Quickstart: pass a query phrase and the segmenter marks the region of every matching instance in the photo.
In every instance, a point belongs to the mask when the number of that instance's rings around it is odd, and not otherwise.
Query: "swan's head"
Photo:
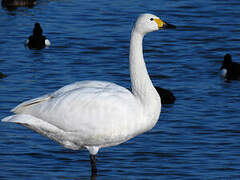
[[[170,28],[173,29],[177,27],[175,26],[165,22],[158,17],[154,15],[150,14],[141,14],[138,18],[135,24],[134,29],[136,31],[144,35],[147,33],[158,30],[162,29],[166,29]]]

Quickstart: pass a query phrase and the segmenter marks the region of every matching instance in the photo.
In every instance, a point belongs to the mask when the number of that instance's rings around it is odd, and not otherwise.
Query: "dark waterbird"
[[[230,54],[226,54],[224,57],[224,60],[220,69],[221,71],[221,73],[225,80],[235,80],[240,78],[240,64],[232,61],[232,58]]]
[[[155,86],[154,86],[158,93],[161,99],[161,104],[173,104],[175,102],[176,98],[172,92],[170,90],[162,88]]]
[[[43,33],[43,31],[39,23],[35,23],[33,31],[33,35],[31,35],[25,43],[25,45],[29,47],[31,49],[41,49],[47,46],[50,46],[51,44],[49,40],[44,36],[42,35]]]
[[[23,6],[28,7],[33,7],[35,4],[36,6],[37,0],[2,0],[2,3],[1,3],[3,7],[11,9],[12,8],[14,9],[15,8]]]
[[[134,137],[152,129],[158,121],[161,109],[161,104],[160,97],[153,85],[148,73],[144,59],[142,42],[145,35],[150,32],[162,29],[175,28],[175,26],[166,23],[153,14],[143,14],[138,17],[131,34],[129,60],[131,85],[132,91],[113,83],[105,81],[80,81],[65,86],[56,91],[22,103],[11,110],[15,114],[2,119],[3,122],[13,122],[25,126],[57,142],[67,148],[77,150],[85,148],[89,151],[93,177],[97,174],[96,159],[99,149],[112,146],[118,145],[125,142]]]
[[[2,73],[1,71],[0,74],[0,78],[4,78],[8,76],[7,75]]]
[[[175,102],[176,98],[173,93],[169,90],[158,87],[155,86],[155,88],[159,94],[161,98],[161,103],[164,104],[173,104]]]

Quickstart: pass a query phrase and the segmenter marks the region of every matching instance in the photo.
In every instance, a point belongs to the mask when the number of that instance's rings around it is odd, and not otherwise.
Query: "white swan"
[[[129,64],[130,62],[130,72],[132,92],[114,83],[101,81],[81,81],[65,86],[54,92],[22,103],[11,110],[16,114],[3,119],[1,121],[18,123],[31,129],[59,143],[65,147],[75,150],[87,148],[90,153],[92,172],[96,174],[96,155],[100,148],[117,145],[130,139],[153,128],[159,118],[161,106],[160,98],[151,81],[147,71],[143,56],[143,51],[142,44],[143,38],[146,33],[162,29],[176,27],[160,20],[157,16],[150,14],[141,14],[137,20],[131,34]]]

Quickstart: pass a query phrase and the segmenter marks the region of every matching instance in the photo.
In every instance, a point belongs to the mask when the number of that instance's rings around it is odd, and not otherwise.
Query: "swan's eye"
[[[153,21],[155,19],[151,18],[150,20]]]

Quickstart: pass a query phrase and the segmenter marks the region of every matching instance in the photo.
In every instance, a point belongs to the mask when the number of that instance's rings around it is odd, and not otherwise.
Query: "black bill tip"
[[[166,22],[165,22],[162,28],[163,29],[176,29],[176,26],[168,23]]]

